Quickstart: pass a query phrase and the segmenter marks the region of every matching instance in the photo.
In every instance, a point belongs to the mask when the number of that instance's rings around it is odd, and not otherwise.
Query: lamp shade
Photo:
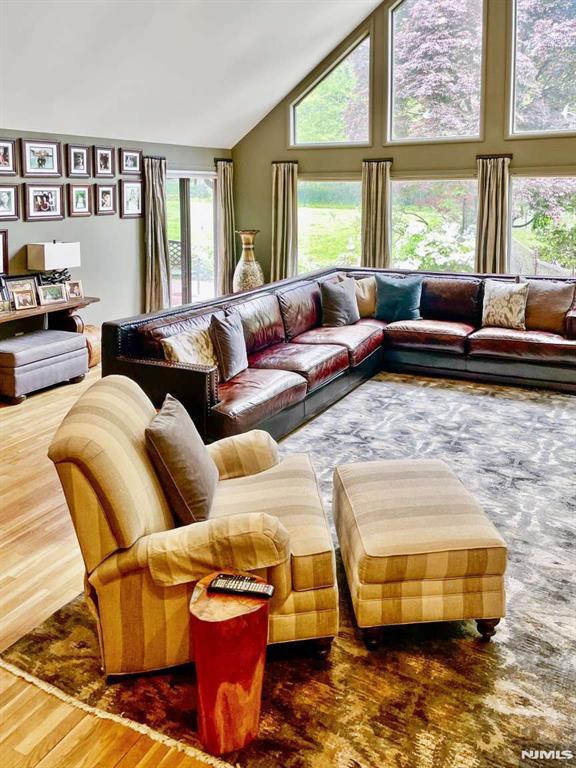
[[[80,250],[80,242],[48,242],[46,243],[35,243],[27,245],[27,266],[29,270],[47,271],[78,267],[81,265]]]

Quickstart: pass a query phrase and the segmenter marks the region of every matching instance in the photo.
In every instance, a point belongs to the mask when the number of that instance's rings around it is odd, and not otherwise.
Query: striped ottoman
[[[475,619],[480,633],[486,641],[494,634],[496,625],[505,614],[504,574],[507,556],[506,544],[477,502],[447,465],[441,460],[392,460],[340,465],[334,472],[334,514],[341,552],[356,618],[368,648],[376,647],[381,637],[381,626],[387,625]]]

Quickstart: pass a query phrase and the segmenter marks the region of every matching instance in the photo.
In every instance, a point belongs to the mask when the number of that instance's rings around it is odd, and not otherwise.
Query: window
[[[172,306],[208,299],[215,296],[215,178],[212,174],[168,178],[167,183],[167,211],[170,269],[170,294]]]
[[[370,139],[369,121],[370,85],[370,38],[366,37],[317,84],[292,106],[292,143],[299,145],[368,143]]]
[[[513,114],[512,133],[536,133],[562,131],[576,131],[576,3],[572,0],[515,0],[514,37]]]
[[[361,181],[298,181],[298,183],[298,272],[302,273],[334,265],[359,265],[361,250]]]
[[[515,273],[561,277],[576,276],[576,177],[513,177],[511,182],[512,194],[511,213],[510,272]]]
[[[390,67],[391,76],[390,139],[394,141],[432,139],[472,138],[480,136],[480,115],[482,68],[483,0],[404,0],[391,11]]]
[[[477,183],[476,179],[464,180],[393,181],[391,185],[392,191],[392,265],[404,269],[468,272],[474,271],[477,204]]]

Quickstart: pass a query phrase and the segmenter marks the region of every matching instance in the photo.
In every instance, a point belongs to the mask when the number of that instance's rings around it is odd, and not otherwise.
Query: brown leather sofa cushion
[[[177,399],[168,394],[160,411],[153,419],[145,431],[146,444],[159,479],[173,511],[179,521],[183,525],[206,519],[209,514],[219,476],[219,472],[214,461],[208,452],[189,414]]]
[[[233,312],[222,318],[213,315],[209,330],[215,353],[217,358],[220,377],[222,381],[226,382],[248,367],[247,353],[241,319],[238,313]]]
[[[479,327],[480,323],[482,307],[482,280],[478,278],[437,277],[424,277],[420,307],[423,318],[466,323]]]
[[[277,295],[283,320],[287,340],[291,340],[302,333],[321,324],[321,296],[319,287],[315,282],[288,290],[279,291]]]
[[[523,331],[504,328],[486,327],[475,332],[468,339],[469,352],[470,356],[482,356],[511,358],[519,362],[523,360],[547,363],[555,363],[571,365],[576,365],[576,340],[569,340],[559,335],[541,331]]]
[[[304,344],[334,344],[346,347],[348,351],[351,366],[356,366],[382,344],[383,336],[383,331],[375,326],[358,323],[354,325],[335,328],[323,327],[314,328],[301,334],[293,339],[293,343]]]
[[[249,430],[284,409],[304,399],[307,391],[307,381],[301,376],[292,372],[249,368],[224,384],[219,385],[219,403],[211,409],[210,419],[214,433],[222,437]]]
[[[234,312],[238,313],[242,321],[247,352],[250,354],[271,345],[284,341],[285,337],[284,325],[277,296],[271,293],[251,300],[234,305]]]
[[[574,301],[575,285],[551,280],[528,280],[529,286],[525,322],[527,330],[539,330],[564,335],[566,330],[565,325],[566,316]]]
[[[433,320],[413,320],[409,321],[398,321],[385,326],[385,345],[389,347],[397,347],[438,351],[456,354],[464,354],[466,347],[466,339],[475,329],[473,325],[462,323]]]
[[[253,368],[275,369],[292,371],[301,375],[308,381],[308,392],[326,383],[337,375],[347,370],[349,366],[348,353],[346,349],[340,346],[332,345],[281,343],[255,353],[249,357],[249,365]]]
[[[154,319],[140,326],[137,330],[139,338],[141,351],[146,356],[161,359],[165,358],[161,342],[162,339],[193,329],[205,330],[209,328],[212,316],[214,315],[220,318],[224,317],[223,311],[198,313],[192,310],[188,310],[180,313]]]

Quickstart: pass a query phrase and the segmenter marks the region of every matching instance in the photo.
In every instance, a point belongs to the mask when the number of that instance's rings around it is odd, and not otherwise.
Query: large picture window
[[[292,106],[292,143],[298,145],[369,143],[370,138],[369,116],[370,112],[370,38],[366,37],[317,84]]]
[[[477,183],[475,179],[457,180],[448,179],[444,180],[427,180],[393,181],[391,185],[392,193],[391,213],[392,219],[392,265],[404,269],[468,272],[474,271],[477,204]]]
[[[212,298],[216,295],[215,290],[215,186],[216,182],[214,174],[167,178],[167,220],[169,247],[171,307]]]
[[[576,2],[572,0],[514,0],[514,60],[512,129],[514,133],[576,132]]]
[[[302,273],[335,265],[359,265],[361,252],[361,181],[315,181],[299,180],[298,185],[298,272]]]
[[[464,138],[474,138],[480,136],[480,121],[483,35],[483,0],[403,0],[392,9],[390,21],[391,71],[390,139],[394,141]]]
[[[576,276],[576,177],[512,177],[511,183],[512,193],[511,214],[510,271],[514,273],[560,277]]]

